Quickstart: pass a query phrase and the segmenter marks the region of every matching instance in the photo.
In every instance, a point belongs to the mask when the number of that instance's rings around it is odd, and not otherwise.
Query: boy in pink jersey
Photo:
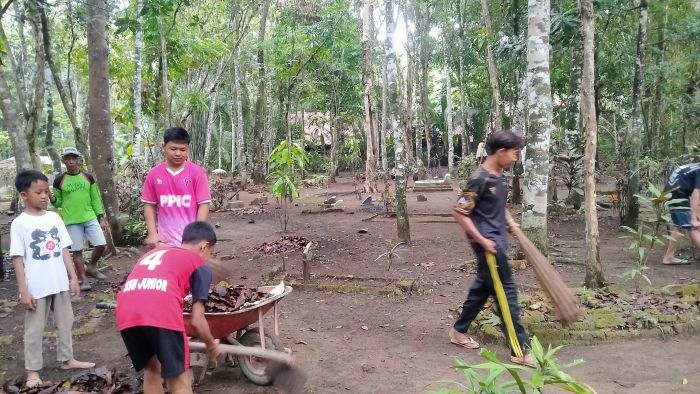
[[[186,225],[195,221],[207,221],[211,197],[206,172],[200,167],[188,161],[188,157],[190,138],[189,134],[183,127],[173,127],[165,130],[163,150],[166,161],[150,170],[146,178],[141,199],[144,204],[144,214],[148,232],[146,244],[154,248],[158,243],[163,243],[173,246],[180,246],[182,233]]]

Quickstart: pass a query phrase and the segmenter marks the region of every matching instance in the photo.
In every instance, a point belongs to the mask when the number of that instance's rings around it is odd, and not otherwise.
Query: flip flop
[[[453,338],[450,338],[450,342],[455,345],[469,349],[479,349],[480,347],[479,343],[477,342],[472,338],[467,338],[467,340],[461,342]]]
[[[689,260],[685,259],[673,259],[675,260],[669,263],[664,263],[662,262],[663,265],[667,265],[671,266],[676,265],[690,265],[691,263]]]

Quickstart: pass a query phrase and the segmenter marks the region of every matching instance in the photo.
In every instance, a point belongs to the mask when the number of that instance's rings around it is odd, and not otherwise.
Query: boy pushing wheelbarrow
[[[515,164],[523,144],[522,138],[510,131],[503,130],[490,134],[485,144],[485,149],[488,156],[472,176],[461,193],[453,214],[455,220],[465,232],[474,251],[477,263],[477,275],[472,285],[460,315],[449,333],[451,343],[470,349],[478,349],[480,346],[477,341],[466,335],[468,328],[491,295],[498,299],[505,337],[511,350],[511,361],[518,364],[535,367],[535,360],[525,347],[529,339],[520,321],[520,310],[517,298],[517,290],[507,258],[507,230],[512,232],[517,229],[518,225],[506,208],[508,187],[502,173],[506,169]]]

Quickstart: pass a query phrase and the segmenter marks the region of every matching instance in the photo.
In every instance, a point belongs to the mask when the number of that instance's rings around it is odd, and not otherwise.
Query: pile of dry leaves
[[[142,378],[139,378],[102,367],[86,371],[74,376],[69,379],[57,383],[45,382],[38,386],[31,388],[27,388],[24,384],[24,380],[19,378],[13,381],[6,382],[2,387],[3,392],[9,393],[38,394],[69,393],[73,392],[80,393],[134,394],[138,394],[143,393],[143,385]]]
[[[232,286],[225,284],[218,284],[209,289],[209,297],[205,305],[205,312],[210,313],[224,313],[233,312],[241,308],[247,303],[252,303],[269,296],[267,294],[256,290],[258,289],[248,288],[241,285],[237,286]],[[191,312],[192,305],[191,301],[187,301],[185,307],[185,312]]]
[[[257,247],[256,250],[265,254],[270,255],[282,253],[287,253],[303,249],[309,242],[309,240],[301,236],[284,236],[280,239],[273,242],[266,242]]]

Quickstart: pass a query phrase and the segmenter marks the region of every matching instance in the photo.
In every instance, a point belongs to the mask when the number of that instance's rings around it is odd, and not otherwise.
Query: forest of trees
[[[546,247],[547,209],[556,182],[565,182],[570,192],[566,203],[587,212],[589,285],[603,282],[597,248],[595,177],[605,174],[617,180],[623,204],[622,223],[635,224],[640,211],[635,196],[649,181],[659,185],[674,165],[696,159],[700,113],[700,0],[274,0],[127,0],[5,0],[0,2],[2,67],[0,74],[0,159],[14,157],[17,168],[42,168],[40,156],[50,156],[53,164],[47,173],[60,171],[59,148],[72,144],[85,154],[101,186],[114,237],[119,237],[117,177],[131,164],[146,168],[158,159],[162,130],[180,124],[192,132],[191,160],[211,170],[218,167],[261,185],[266,179],[266,160],[271,149],[281,140],[296,141],[318,156],[329,146],[329,160],[307,170],[328,173],[332,180],[337,170],[349,169],[348,140],[360,146],[367,192],[380,190],[376,183],[394,168],[399,240],[410,241],[405,199],[406,180],[415,174],[422,178],[433,155],[454,174],[467,165],[489,132],[508,127],[526,139],[525,160],[514,169],[514,188],[513,203],[523,202],[522,228],[541,246]],[[326,113],[331,140],[306,141],[304,113]]]

